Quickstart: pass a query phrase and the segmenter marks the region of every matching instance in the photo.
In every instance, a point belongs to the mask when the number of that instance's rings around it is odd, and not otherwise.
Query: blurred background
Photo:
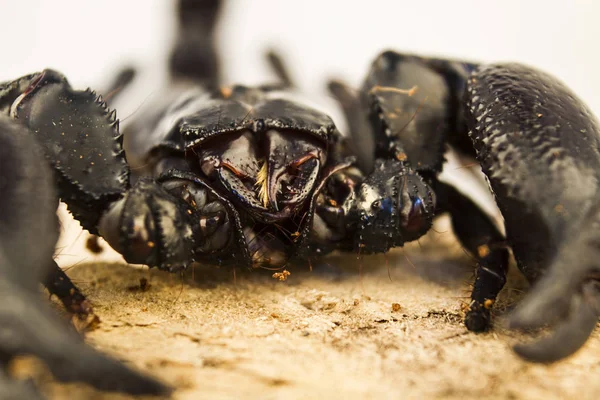
[[[486,62],[512,60],[540,67],[563,79],[595,110],[600,110],[600,59],[596,51],[600,34],[600,3],[590,0],[555,1],[551,0],[511,0],[482,2],[473,0],[433,1],[411,1],[375,0],[365,1],[329,0],[231,0],[225,2],[218,38],[222,51],[223,66],[228,80],[246,83],[262,82],[269,76],[262,57],[266,48],[273,47],[284,53],[296,78],[308,93],[321,93],[326,77],[333,75],[345,77],[354,85],[360,82],[370,62],[380,50],[388,48],[417,53],[454,57]],[[144,76],[134,94],[143,99],[165,78],[165,62],[174,34],[174,0],[121,1],[117,0],[89,1],[73,0],[2,0],[2,21],[0,25],[3,52],[0,79],[4,80],[46,67],[59,69],[77,86],[97,86],[106,82],[113,71],[125,64],[133,64],[143,68]]]
[[[500,61],[517,61],[539,67],[557,76],[570,86],[593,110],[600,111],[600,59],[596,51],[600,30],[600,2],[589,0],[555,1],[531,0],[478,1],[472,0],[432,1],[264,0],[226,0],[218,32],[223,67],[227,82],[258,83],[272,78],[263,58],[266,49],[275,48],[283,54],[299,87],[315,100],[328,107],[343,130],[344,125],[332,101],[325,96],[325,81],[332,76],[344,78],[353,85],[359,84],[373,58],[383,49],[390,48],[402,51],[487,62]],[[117,105],[120,118],[129,116],[166,81],[166,62],[175,31],[174,0],[121,1],[115,0],[92,1],[70,0],[2,0],[0,31],[2,42],[0,81],[11,79],[47,67],[57,69],[66,75],[74,86],[103,89],[121,66],[132,65],[141,69],[138,78]]]

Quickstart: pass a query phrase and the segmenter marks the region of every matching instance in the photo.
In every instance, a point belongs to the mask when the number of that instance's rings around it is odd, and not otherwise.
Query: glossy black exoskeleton
[[[449,211],[456,236],[478,260],[477,275],[466,319],[467,328],[478,331],[488,328],[491,308],[505,281],[509,244],[528,279],[539,283],[511,321],[518,328],[558,322],[556,333],[542,342],[517,348],[520,355],[536,361],[552,361],[572,353],[584,343],[597,320],[598,312],[593,260],[594,204],[598,131],[595,121],[582,103],[556,80],[530,68],[516,65],[485,66],[385,52],[377,59],[358,95],[336,82],[329,87],[345,109],[351,128],[350,140],[341,136],[329,116],[290,97],[291,80],[277,56],[270,57],[280,82],[259,87],[219,87],[217,55],[211,38],[220,2],[180,0],[180,33],[171,58],[172,83],[158,101],[139,112],[121,135],[116,115],[94,91],[75,91],[61,74],[50,69],[0,84],[0,111],[12,125],[36,138],[54,172],[58,194],[86,230],[102,236],[130,262],[180,272],[193,262],[283,269],[291,259],[323,255],[335,249],[365,254],[384,252],[420,237],[430,229],[434,215]],[[479,159],[506,221],[507,238],[478,206],[455,188],[438,180],[446,145]],[[55,266],[43,281],[73,312],[90,312],[85,299]],[[132,76],[127,70],[116,85],[122,87]]]
[[[82,381],[103,390],[122,391],[134,394],[167,394],[170,389],[151,378],[129,369],[119,362],[105,356],[84,343],[76,332],[68,327],[41,298],[38,288],[39,280],[46,280],[48,275],[60,282],[68,279],[52,259],[59,233],[56,211],[58,203],[51,171],[39,146],[22,125],[16,123],[3,115],[0,119],[0,168],[2,175],[0,187],[0,274],[0,397],[8,399],[42,399],[32,383],[13,380],[8,372],[10,363],[16,356],[32,355],[44,361],[56,378],[62,381]],[[73,298],[78,300],[78,293],[73,293]],[[59,290],[65,289],[58,283]]]
[[[539,362],[552,362],[572,354],[584,344],[596,325],[600,313],[599,270],[597,262],[598,240],[598,210],[597,201],[600,160],[600,132],[598,121],[576,95],[555,78],[535,69],[517,64],[482,65],[400,54],[388,50],[376,59],[358,96],[340,82],[331,82],[330,89],[343,105],[351,126],[353,142],[360,143],[357,154],[362,171],[370,171],[380,158],[403,160],[419,174],[436,195],[436,214],[447,211],[451,214],[453,230],[464,247],[478,259],[475,281],[465,321],[467,329],[481,332],[489,327],[491,309],[506,280],[508,248],[512,249],[519,268],[533,286],[533,290],[508,320],[512,328],[537,328],[549,324],[555,328],[552,334],[534,343],[515,345],[516,352],[524,358]],[[506,238],[499,232],[492,221],[471,200],[437,179],[447,146],[478,161],[504,218]]]

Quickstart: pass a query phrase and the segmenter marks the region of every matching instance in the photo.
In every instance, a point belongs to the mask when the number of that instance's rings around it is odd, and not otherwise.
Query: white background
[[[420,0],[400,1],[368,0],[230,0],[227,5],[218,31],[226,74],[229,80],[246,83],[259,82],[269,76],[261,56],[270,45],[283,52],[301,86],[311,94],[321,92],[327,76],[338,75],[358,84],[371,61],[380,50],[388,48],[434,55],[458,57],[488,62],[510,60],[524,62],[544,69],[563,79],[595,110],[600,110],[600,59],[598,55],[600,36],[600,2],[589,0],[556,1],[526,0],[485,1],[467,0],[430,1]],[[46,67],[59,69],[77,86],[99,86],[108,81],[112,71],[124,64],[134,64],[144,68],[143,82],[137,86],[136,97],[143,99],[153,91],[165,76],[164,67],[174,28],[173,0],[1,0],[0,32],[2,40],[0,80],[12,78]]]
[[[600,60],[598,53],[600,34],[600,3],[589,0],[560,1],[526,0],[485,1],[467,0],[431,1],[337,0],[230,0],[226,5],[220,24],[218,37],[226,79],[231,82],[256,83],[271,78],[262,57],[267,48],[274,47],[283,53],[299,86],[315,99],[325,93],[323,89],[328,76],[343,77],[355,86],[359,84],[373,58],[384,48],[424,54],[455,57],[484,62],[503,61],[519,61],[541,68],[556,75],[573,88],[592,109],[600,112]],[[117,69],[125,64],[141,67],[141,75],[128,95],[128,101],[117,105],[121,119],[130,114],[166,80],[166,59],[174,34],[174,2],[167,0],[1,0],[0,31],[1,43],[0,82],[48,67],[64,72],[74,86],[103,88]],[[322,102],[332,104],[326,97]]]

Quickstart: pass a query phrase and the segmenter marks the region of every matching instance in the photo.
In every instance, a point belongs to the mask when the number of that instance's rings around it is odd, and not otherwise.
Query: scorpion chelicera
[[[327,114],[296,101],[289,94],[294,84],[277,54],[268,56],[280,81],[259,87],[220,86],[217,53],[212,36],[221,1],[179,1],[179,35],[170,60],[172,83],[158,101],[143,108],[121,134],[115,111],[110,111],[102,97],[90,90],[74,91],[62,74],[49,69],[0,84],[0,104],[3,132],[35,138],[53,171],[58,195],[85,229],[106,239],[126,260],[174,272],[184,270],[193,262],[281,269],[292,259],[313,257],[337,250],[366,254],[384,252],[419,238],[430,229],[434,216],[449,212],[458,241],[478,260],[475,283],[464,323],[472,332],[488,329],[492,307],[505,282],[510,248],[519,267],[535,287],[508,320],[513,328],[532,328],[550,324],[556,328],[547,338],[514,347],[521,356],[536,362],[551,362],[570,355],[583,345],[594,328],[600,312],[596,260],[599,214],[595,200],[600,164],[598,121],[568,88],[549,75],[519,64],[484,65],[384,51],[373,63],[362,88],[356,92],[334,80],[328,87],[344,108],[350,127],[350,137],[343,137]],[[478,160],[505,220],[505,237],[486,213],[453,186],[438,180],[447,146]],[[42,281],[73,313],[91,313],[88,302],[54,262]],[[127,69],[107,93],[116,93],[134,77]],[[26,169],[31,161],[26,157],[15,160],[14,170]],[[3,243],[12,234],[3,231]]]

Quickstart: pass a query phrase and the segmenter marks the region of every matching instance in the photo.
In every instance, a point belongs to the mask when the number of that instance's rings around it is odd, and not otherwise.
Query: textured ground
[[[235,279],[230,271],[197,268],[183,279],[169,274],[117,264],[84,262],[70,269],[69,273],[91,298],[102,321],[99,327],[86,337],[91,344],[179,388],[174,399],[221,398],[301,399],[306,398],[380,399],[417,398],[566,398],[591,399],[600,395],[600,336],[598,331],[582,351],[567,361],[549,367],[528,364],[514,357],[509,345],[523,336],[497,327],[490,333],[477,335],[467,332],[462,324],[461,303],[466,299],[471,262],[456,245],[433,246],[409,247],[410,263],[401,251],[382,257],[364,258],[362,268],[353,256],[333,256],[313,265],[313,271],[306,265],[295,265],[287,282],[279,282],[266,273],[242,274],[239,270]],[[128,398],[98,393],[80,385],[58,386],[42,376],[43,389],[53,398]],[[509,304],[521,295],[524,285],[514,273],[500,306]],[[434,234],[438,245],[448,234]]]

